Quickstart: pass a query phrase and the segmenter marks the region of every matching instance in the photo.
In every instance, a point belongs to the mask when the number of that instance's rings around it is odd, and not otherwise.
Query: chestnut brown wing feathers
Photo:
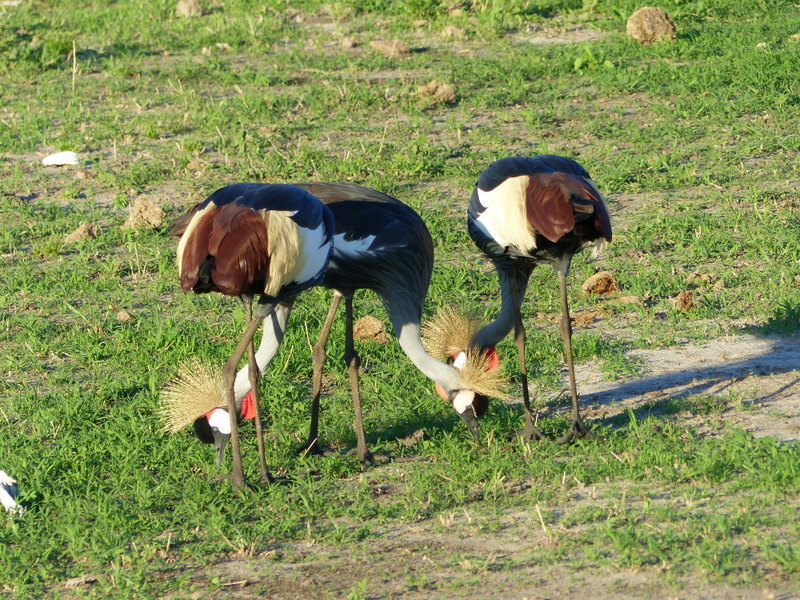
[[[268,273],[269,261],[266,224],[262,216],[248,207],[235,204],[227,204],[219,208],[215,208],[199,216],[197,224],[188,232],[189,236],[184,249],[181,273],[181,282],[184,290],[208,291],[215,289],[225,294],[236,296],[262,290]]]
[[[214,208],[203,213],[193,225],[191,233],[187,239],[182,241],[182,255],[180,255],[180,271],[181,285],[184,291],[189,291],[195,288],[200,278],[200,271],[209,255],[208,248],[208,242],[213,226],[213,219],[219,209]],[[190,227],[191,223],[185,223],[184,231]]]
[[[261,215],[249,208],[229,203],[221,209],[209,242],[209,251],[217,259],[212,275],[215,284],[223,293],[237,296],[247,292],[262,291],[268,272],[269,261],[266,225]],[[253,289],[257,285],[261,289]]]
[[[576,213],[596,213],[595,222],[602,235],[610,240],[610,221],[599,194],[592,184],[583,177],[562,172],[538,173],[531,178],[526,195],[526,212],[529,225],[544,237],[554,243],[573,230],[576,222]]]

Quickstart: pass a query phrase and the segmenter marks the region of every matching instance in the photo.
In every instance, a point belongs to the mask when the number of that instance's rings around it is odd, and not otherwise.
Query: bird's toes
[[[562,437],[557,440],[557,443],[562,444],[566,443],[572,440],[584,439],[591,440],[596,439],[596,434],[590,431],[583,422],[581,419],[575,419],[571,424],[569,429]]]
[[[521,439],[525,441],[542,441],[547,438],[536,428],[526,426],[519,430],[518,430],[512,434],[511,439]]]

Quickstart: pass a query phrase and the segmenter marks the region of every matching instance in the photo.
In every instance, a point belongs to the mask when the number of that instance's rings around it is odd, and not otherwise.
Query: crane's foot
[[[368,464],[374,464],[375,458],[371,452],[365,447],[363,448],[357,447],[350,450],[345,453],[349,456],[355,455],[361,463]]]
[[[557,440],[557,443],[562,444],[566,443],[572,440],[585,439],[596,439],[597,435],[588,430],[588,429],[580,417],[574,417],[569,429],[564,435]]]
[[[517,430],[514,437],[519,438],[525,441],[540,441],[546,439],[544,435],[531,423],[526,423],[522,429]]]
[[[348,457],[355,455],[361,463],[370,465],[383,464],[390,462],[393,458],[387,454],[373,453],[366,449],[362,450],[358,448],[353,448],[347,452]]]
[[[252,489],[252,486],[248,483],[243,478],[237,483],[232,473],[227,473],[229,474],[214,476],[210,478],[213,483],[221,483],[230,480],[232,487],[234,491],[248,491]]]

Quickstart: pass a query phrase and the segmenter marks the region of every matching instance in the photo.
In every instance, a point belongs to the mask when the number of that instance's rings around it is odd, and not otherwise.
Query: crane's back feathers
[[[470,233],[481,248],[491,256],[507,252],[513,255],[532,255],[544,246],[551,246],[569,238],[565,245],[571,253],[601,238],[610,241],[612,236],[610,218],[602,197],[584,168],[569,158],[546,155],[535,157],[515,157],[503,159],[491,164],[480,176],[473,193],[468,212]]]
[[[377,292],[391,313],[403,322],[420,321],[422,305],[430,283],[434,254],[432,238],[424,222],[413,209],[389,195],[353,184],[337,183],[299,183],[298,187],[305,189],[325,203],[335,217],[335,235],[334,252],[322,285],[350,294],[358,289],[370,289]]]
[[[183,290],[199,292],[219,291],[232,296],[262,293],[278,299],[295,294],[321,281],[332,251],[333,217],[328,209],[315,197],[298,187],[280,184],[234,184],[218,190],[173,223],[171,233],[182,236],[178,246],[177,259]]]

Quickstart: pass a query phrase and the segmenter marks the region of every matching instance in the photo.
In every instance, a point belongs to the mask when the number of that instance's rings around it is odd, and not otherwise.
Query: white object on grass
[[[75,152],[69,151],[64,151],[48,155],[42,160],[42,164],[46,166],[78,165],[81,163],[78,156]]]
[[[0,502],[6,511],[18,514],[24,513],[24,508],[16,502],[16,498],[18,494],[18,488],[15,480],[4,471],[0,470]]]

